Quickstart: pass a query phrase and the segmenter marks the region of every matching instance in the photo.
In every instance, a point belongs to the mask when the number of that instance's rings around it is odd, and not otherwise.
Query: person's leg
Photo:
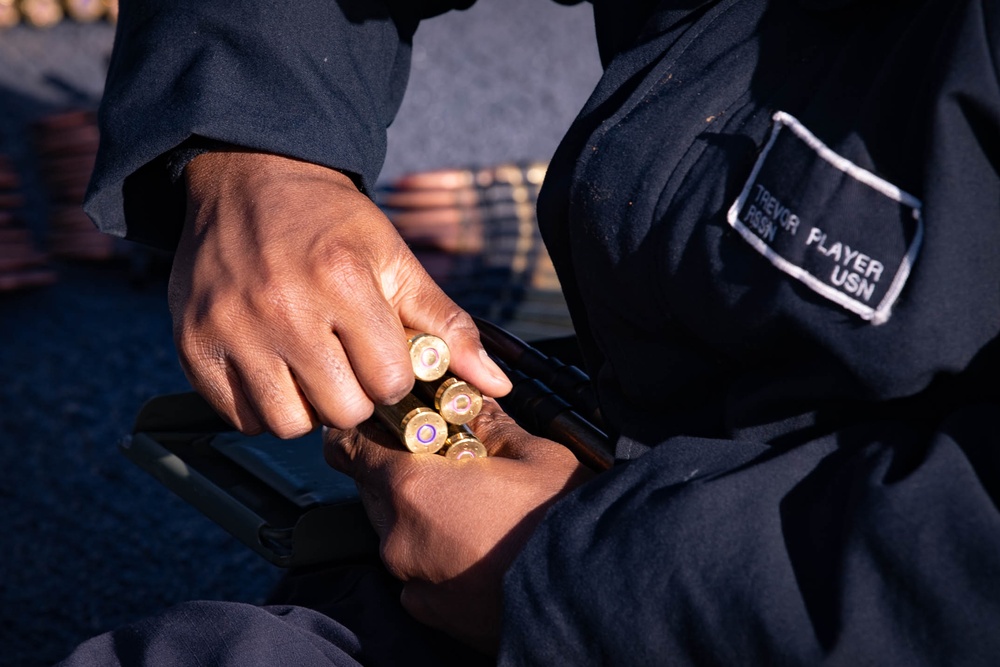
[[[380,563],[350,565],[307,572],[294,572],[284,578],[269,597],[268,604],[288,604],[312,609],[349,627],[358,644],[358,653],[352,653],[363,665],[418,665],[425,664],[444,667],[472,667],[495,664],[495,659],[480,654],[437,631],[420,624],[405,612],[399,603],[402,584],[391,577]]]
[[[313,610],[290,606],[259,607],[243,603],[200,601],[185,603],[172,607],[161,614],[96,637],[82,644],[59,665],[66,667],[101,667],[151,665],[159,667],[199,665],[214,665],[220,667],[242,667],[292,665],[305,667],[334,665],[346,667],[360,664],[353,656],[358,653],[357,641],[348,629]]]
[[[120,665],[154,665],[158,667],[200,665],[243,667],[289,665],[298,667],[329,666],[394,667],[398,665],[469,666],[492,664],[492,659],[478,654],[412,619],[398,604],[400,586],[379,565],[355,565],[290,575],[281,583],[265,606],[228,602],[187,602],[171,608],[159,615],[93,638],[79,646],[60,666],[65,667],[100,667]]]

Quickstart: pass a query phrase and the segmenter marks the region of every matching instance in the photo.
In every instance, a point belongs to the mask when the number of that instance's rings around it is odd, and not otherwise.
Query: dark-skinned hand
[[[552,503],[593,476],[564,446],[526,433],[490,399],[485,401],[483,412],[471,424],[491,455],[487,459],[453,460],[435,454],[413,454],[403,449],[397,437],[371,421],[348,431],[329,430],[325,437],[325,458],[335,468],[355,478],[364,506],[380,539],[382,559],[390,572],[405,583],[400,603],[415,618],[485,652],[496,652],[502,611],[502,578]]]
[[[428,276],[383,213],[341,172],[280,156],[239,151],[208,153],[198,156],[186,167],[187,213],[170,280],[169,301],[181,365],[194,388],[240,431],[251,434],[267,430],[283,438],[300,436],[318,424],[351,429],[371,415],[374,403],[390,404],[400,400],[414,382],[403,326],[441,336],[452,349],[451,369],[491,396],[507,393],[511,384],[483,352],[474,323]]]

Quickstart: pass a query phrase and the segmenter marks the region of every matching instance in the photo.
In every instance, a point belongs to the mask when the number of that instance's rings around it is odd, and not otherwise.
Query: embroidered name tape
[[[728,212],[728,222],[753,247],[775,266],[828,299],[876,325],[886,322],[915,262],[923,236],[920,200],[835,153],[792,116],[780,111],[774,115],[774,127],[740,195]]]

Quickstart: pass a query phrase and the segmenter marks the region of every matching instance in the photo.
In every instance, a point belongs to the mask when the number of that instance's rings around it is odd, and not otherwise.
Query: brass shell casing
[[[434,406],[448,423],[458,425],[466,424],[477,416],[482,411],[483,401],[481,392],[470,383],[452,376],[444,379],[434,392]]]
[[[444,457],[455,460],[461,460],[475,458],[486,458],[488,454],[486,449],[482,442],[466,427],[457,428],[450,429],[450,436],[445,440],[444,451]]]
[[[95,21],[103,17],[107,10],[105,4],[100,0],[64,0],[63,4],[67,15],[72,19],[78,22],[90,22]]]
[[[417,379],[424,381],[433,381],[439,379],[447,372],[450,362],[450,350],[444,340],[437,336],[425,333],[416,333],[408,336],[408,342],[413,372]]]
[[[21,22],[21,14],[19,9],[15,0],[0,0],[0,29],[12,27]]]
[[[436,453],[443,446],[448,435],[447,425],[443,418],[434,410],[423,405],[411,394],[395,405],[375,407],[375,413],[384,424],[395,432],[404,446],[413,453]]]
[[[57,0],[21,0],[20,10],[23,18],[28,24],[38,28],[47,28],[53,26],[61,21],[64,17],[64,12],[61,3]]]

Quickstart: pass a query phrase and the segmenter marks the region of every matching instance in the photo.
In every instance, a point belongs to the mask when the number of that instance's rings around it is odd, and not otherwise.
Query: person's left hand
[[[381,556],[390,573],[405,582],[401,600],[403,607],[420,622],[441,630],[481,650],[494,653],[498,644],[502,607],[502,578],[552,503],[593,476],[564,446],[526,433],[490,399],[485,400],[483,413],[470,424],[489,451],[489,458],[454,461],[438,455],[414,454],[404,450],[396,437],[370,421],[351,431],[328,431],[325,440],[325,458],[335,468],[355,478],[367,512],[381,541]]]

